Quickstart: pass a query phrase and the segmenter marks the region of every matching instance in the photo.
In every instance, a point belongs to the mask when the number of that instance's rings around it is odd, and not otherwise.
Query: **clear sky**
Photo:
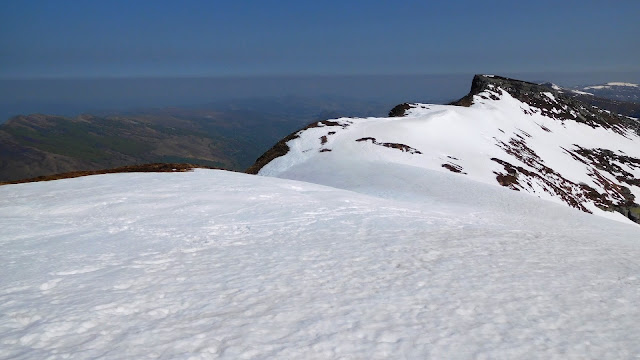
[[[307,0],[287,1],[263,0],[256,1],[196,0],[169,1],[99,0],[22,0],[0,2],[0,78],[43,77],[202,76],[405,74],[561,72],[640,72],[640,0],[580,1],[560,0],[512,1],[391,1]]]

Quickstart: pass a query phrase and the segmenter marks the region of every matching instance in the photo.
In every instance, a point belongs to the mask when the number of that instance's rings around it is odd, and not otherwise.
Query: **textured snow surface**
[[[541,358],[632,358],[640,355],[640,228],[593,216],[503,188],[471,181],[464,177],[401,164],[344,160],[332,162],[327,158],[307,167],[309,177],[350,191],[296,181],[209,170],[168,174],[115,174],[0,187],[0,358],[22,359],[71,358],[139,359],[148,358],[295,358],[300,359],[323,358]]]

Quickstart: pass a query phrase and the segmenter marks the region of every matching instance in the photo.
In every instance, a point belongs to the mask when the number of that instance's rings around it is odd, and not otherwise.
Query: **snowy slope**
[[[64,358],[142,359],[147,358],[289,358],[540,358],[632,358],[640,355],[640,241],[640,228],[604,219],[504,188],[472,181],[467,177],[411,165],[409,154],[392,164],[377,145],[352,142],[355,150],[361,145],[383,161],[361,161],[359,156],[340,162],[318,157],[316,166],[300,162],[318,180],[378,196],[372,196],[309,183],[211,170],[197,170],[191,173],[115,174],[0,187],[0,358],[25,359]],[[420,121],[411,117],[399,121]]]
[[[378,161],[383,164],[401,164],[445,172],[450,171],[482,183],[504,186],[585,211],[628,222],[629,209],[637,209],[636,199],[640,198],[640,136],[633,121],[578,102],[551,89],[510,79],[487,76],[474,78],[474,87],[481,87],[468,96],[469,107],[448,105],[404,104],[403,116],[384,118],[344,118],[319,122],[285,139],[287,143],[278,145],[287,149],[271,157],[257,172],[261,175],[297,179],[324,184],[328,181],[310,176],[306,163],[317,169],[322,168],[315,165],[320,161],[339,164],[345,159],[358,162]],[[333,173],[338,177],[349,170],[350,164]]]

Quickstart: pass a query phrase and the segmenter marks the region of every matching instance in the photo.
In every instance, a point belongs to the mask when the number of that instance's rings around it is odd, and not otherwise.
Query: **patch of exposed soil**
[[[366,138],[361,138],[356,140],[356,142],[370,141],[375,145],[377,145],[395,149],[400,150],[404,152],[408,152],[412,154],[421,154],[423,153],[414,148],[407,145],[396,143],[381,143],[377,142],[375,138],[371,137],[364,137]]]
[[[85,171],[76,171],[32,178],[0,183],[0,185],[26,183],[33,182],[48,181],[71,178],[86,176],[103,174],[120,173],[145,172],[184,172],[193,170],[194,168],[221,169],[219,168],[209,167],[200,165],[171,163],[155,163],[151,164],[135,165],[108,169]]]
[[[455,173],[468,174],[465,172],[463,172],[463,168],[460,166],[456,164],[450,163],[441,164],[443,165],[441,166]]]
[[[580,101],[573,97],[549,88],[543,85],[497,76],[476,75],[473,80],[470,92],[462,98],[449,104],[452,105],[470,107],[474,102],[474,95],[486,99],[490,98],[495,100],[499,94],[498,89],[502,89],[515,98],[531,106],[531,109],[522,109],[525,114],[539,113],[545,116],[561,121],[570,120],[586,124],[594,128],[601,127],[612,130],[620,134],[624,134],[626,128],[638,131],[638,124],[627,118],[598,108]]]

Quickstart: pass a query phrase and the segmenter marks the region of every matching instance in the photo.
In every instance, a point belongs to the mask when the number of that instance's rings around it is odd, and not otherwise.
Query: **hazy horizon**
[[[468,92],[474,73],[462,74],[447,74],[314,76],[178,77],[61,78],[0,79],[0,124],[12,116],[39,113],[73,116],[82,113],[136,110],[168,107],[197,106],[236,100],[245,100],[253,98],[271,98],[294,97],[303,98],[356,100],[381,102],[390,106],[403,102],[431,102],[442,103],[460,98]],[[551,81],[563,86],[588,85],[613,81],[640,82],[640,73],[603,73],[539,73],[519,74],[507,73],[497,74],[535,82]]]
[[[411,0],[399,2],[340,1],[336,0],[287,2],[273,1],[248,2],[199,0],[139,2],[120,0],[97,2],[26,0],[0,2],[0,122],[13,115],[38,112],[71,115],[84,112],[129,110],[173,106],[187,106],[254,97],[280,97],[284,96],[356,98],[392,104],[411,101],[438,102],[450,101],[466,95],[474,73],[495,74],[536,82],[550,81],[566,86],[614,81],[640,82],[640,24],[637,20],[640,1],[624,0],[613,3],[540,0],[535,2],[496,1],[491,3],[468,0],[453,2],[428,2]]]

